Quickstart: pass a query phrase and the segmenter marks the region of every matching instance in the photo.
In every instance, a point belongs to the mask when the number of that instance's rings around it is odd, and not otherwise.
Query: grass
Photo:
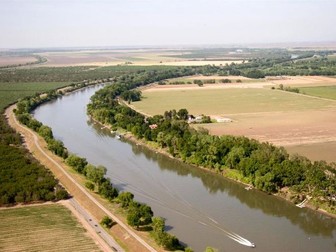
[[[0,210],[0,251],[87,251],[100,251],[96,244],[85,233],[85,229],[79,225],[76,219],[66,207],[56,204],[50,204],[52,205],[32,206],[19,208],[5,209]]]
[[[306,87],[300,88],[300,92],[308,95],[313,96],[324,98],[332,99],[336,100],[336,86],[321,86],[317,87]]]
[[[279,111],[305,111],[313,109],[320,109],[335,105],[334,101],[319,100],[304,96],[301,96],[293,93],[268,89],[256,88],[230,88],[216,89],[196,88],[192,89],[182,88],[180,89],[143,90],[143,100],[132,104],[136,109],[142,112],[153,115],[158,114],[163,114],[166,110],[186,108],[191,113],[195,115],[201,114],[214,115],[220,115],[246,113],[255,113]]]
[[[58,83],[52,82],[36,82],[34,83],[0,83],[0,108],[4,108],[10,104],[15,102],[19,99],[38,93],[66,86],[67,85],[71,83],[63,82],[56,82]]]

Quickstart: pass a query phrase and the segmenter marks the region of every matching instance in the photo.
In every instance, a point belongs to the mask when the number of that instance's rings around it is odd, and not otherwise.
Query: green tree
[[[121,205],[121,207],[125,208],[127,207],[133,202],[134,196],[132,193],[128,192],[124,192],[120,193],[117,199],[117,200]]]
[[[100,165],[100,166],[95,167],[95,166],[91,164],[87,164],[89,165],[86,165],[84,171],[87,178],[99,186],[102,181],[106,173],[107,169],[103,166]]]
[[[104,227],[110,229],[113,225],[113,220],[108,216],[104,216],[101,221],[100,224]]]
[[[187,109],[183,108],[185,109],[180,109],[177,113],[178,116],[180,120],[187,120],[188,118],[189,113]]]
[[[93,183],[89,182],[85,182],[85,187],[92,191],[94,191],[95,187],[95,185]]]
[[[86,159],[84,158],[78,157],[78,156],[74,154],[70,154],[67,158],[66,161],[66,163],[76,170],[77,172],[82,173],[83,173],[85,167],[88,163]]]

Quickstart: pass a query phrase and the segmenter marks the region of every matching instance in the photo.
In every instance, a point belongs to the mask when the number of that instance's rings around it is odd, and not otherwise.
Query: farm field
[[[336,162],[335,156],[336,146],[336,141],[329,141],[331,142],[326,142],[309,144],[305,144],[289,146],[286,146],[286,150],[290,153],[294,154],[295,153],[299,153],[304,156],[309,157],[310,160],[315,161],[324,160],[328,162]]]
[[[32,95],[38,92],[42,92],[53,89],[62,87],[67,85],[71,83],[63,82],[57,82],[59,83],[51,82],[47,82],[43,83],[41,82],[37,83],[35,82],[33,83],[0,83],[0,108],[3,108],[9,104],[14,102],[21,98]]]
[[[200,87],[196,85],[155,85],[142,91],[143,97],[142,101],[133,103],[134,108],[140,112],[151,115],[160,114],[167,110],[186,108],[193,115],[207,114],[214,118],[224,117],[232,119],[232,123],[197,124],[193,127],[203,127],[208,129],[211,134],[220,135],[226,134],[235,135],[242,135],[262,141],[267,141],[277,145],[286,146],[304,145],[336,141],[336,101],[307,96],[299,94],[271,89],[270,86],[274,86],[274,80],[268,80],[263,83],[242,83],[220,84],[211,84]],[[316,85],[324,80],[330,83],[335,79],[324,77],[319,78],[299,77],[289,77],[292,84],[296,78],[300,87],[307,84]],[[336,147],[329,150],[330,153],[336,151]]]
[[[101,251],[90,237],[86,233],[85,229],[78,223],[76,219],[67,208],[59,204],[47,204],[49,205],[30,206],[5,209],[0,209],[0,251],[16,251],[97,251]]]
[[[309,95],[324,98],[331,99],[335,99],[336,101],[336,85],[334,86],[330,86],[312,87],[304,87],[300,88],[300,92]]]
[[[222,65],[234,63],[240,63],[243,61],[233,59],[213,60],[199,59],[195,60],[191,59],[186,59],[175,57],[176,53],[166,49],[131,49],[129,50],[98,50],[53,52],[40,53],[40,55],[47,58],[49,60],[42,66],[102,66],[125,65],[123,64],[145,66],[156,65],[181,66],[212,65]]]
[[[12,56],[0,55],[0,67],[3,66],[16,65],[28,63],[35,62],[36,60],[36,58],[31,56]]]

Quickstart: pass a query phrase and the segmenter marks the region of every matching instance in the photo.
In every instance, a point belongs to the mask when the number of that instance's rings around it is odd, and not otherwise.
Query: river
[[[136,200],[150,205],[156,215],[166,219],[167,230],[178,237],[182,243],[192,247],[196,251],[204,251],[207,246],[215,247],[220,251],[250,251],[251,247],[245,246],[252,242],[256,244],[255,251],[266,252],[304,251],[308,252],[312,251],[327,252],[336,251],[336,220],[308,209],[301,209],[279,198],[254,190],[246,191],[244,186],[226,179],[221,176],[198,169],[149,150],[141,146],[115,138],[110,131],[91,121],[86,114],[86,106],[94,92],[103,86],[95,86],[77,91],[42,105],[34,111],[35,118],[53,129],[55,138],[60,139],[71,152],[86,158],[91,163],[95,165],[104,165],[107,169],[107,175],[118,189],[133,192]]]

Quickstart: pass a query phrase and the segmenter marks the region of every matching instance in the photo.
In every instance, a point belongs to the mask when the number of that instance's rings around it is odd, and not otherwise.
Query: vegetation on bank
[[[91,98],[91,102],[88,106],[88,113],[102,123],[112,125],[112,128],[122,128],[130,132],[138,138],[154,142],[173,156],[179,158],[187,163],[208,168],[208,169],[224,174],[231,169],[237,170],[247,182],[259,189],[268,193],[276,193],[289,187],[296,197],[292,201],[299,201],[310,195],[321,204],[327,205],[329,211],[335,212],[336,200],[336,163],[328,164],[324,161],[312,162],[306,158],[298,155],[290,156],[283,148],[279,148],[267,143],[263,143],[243,137],[225,136],[210,136],[206,130],[197,131],[189,126],[184,117],[180,115],[180,111],[167,111],[162,115],[147,117],[118,102],[119,96],[128,89],[139,86],[130,80],[126,83],[116,80],[115,85],[108,86],[100,90]],[[146,84],[147,80],[143,79],[142,84]],[[157,78],[162,78],[159,74]]]

